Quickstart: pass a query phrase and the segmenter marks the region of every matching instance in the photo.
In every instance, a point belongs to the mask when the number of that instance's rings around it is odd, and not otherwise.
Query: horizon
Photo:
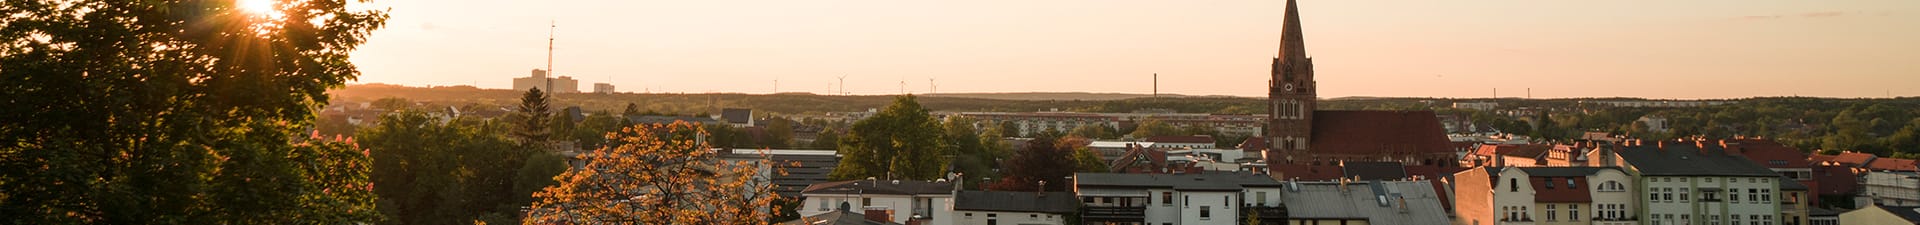
[[[467,85],[505,90],[511,79],[545,67],[549,21],[556,23],[553,63],[558,76],[572,76],[589,92],[593,83],[612,82],[620,92],[730,93],[769,94],[793,92],[823,94],[840,89],[836,76],[848,76],[846,91],[858,95],[928,94],[932,78],[940,93],[978,93],[1063,92],[1149,94],[1154,90],[1153,75],[1159,73],[1158,92],[1203,96],[1265,97],[1271,58],[1278,47],[1283,1],[1159,2],[1154,1],[950,2],[811,1],[791,2],[745,0],[738,2],[491,2],[476,4],[427,1],[372,3],[393,10],[388,28],[376,31],[351,60],[364,72],[354,84],[385,83],[413,86]],[[1901,61],[1920,57],[1920,37],[1920,30],[1887,28],[1920,26],[1920,1],[1807,2],[1793,1],[1716,1],[1660,3],[1656,8],[1628,2],[1418,2],[1386,5],[1352,2],[1300,1],[1307,53],[1315,57],[1323,97],[1518,98],[1565,98],[1731,99],[1763,97],[1882,98],[1920,95],[1910,76],[1920,74],[1920,64]]]
[[[1336,100],[1348,98],[1396,98],[1419,99],[1460,99],[1483,100],[1567,100],[1590,99],[1612,99],[1616,98],[1650,100],[1679,101],[1711,101],[1774,98],[1854,99],[1900,99],[1920,97],[1920,96],[1864,97],[1791,96],[1751,96],[1732,98],[1655,98],[1616,96],[1593,96],[1575,97],[1531,98],[1523,96],[1481,97],[1445,97],[1423,96],[1337,96],[1318,98],[1324,100]],[[1160,93],[1167,96],[1153,96],[1149,93],[1087,92],[1065,91],[1061,92],[968,92],[946,93],[908,93],[916,96],[957,97],[951,95],[1010,95],[1033,94],[1075,94],[1098,95],[1147,95],[1138,97],[1129,97],[1124,99],[1159,97],[1182,98],[1243,98],[1264,99],[1264,96],[1208,95],[1200,95],[1176,93]],[[830,95],[811,92],[750,93],[740,92],[653,92],[649,93],[620,91],[612,94],[625,94],[694,95],[712,94],[727,95],[806,95],[862,97],[885,96],[898,96],[902,94],[870,94]],[[353,83],[336,90],[362,85],[377,86],[393,86],[407,88],[473,88],[483,91],[514,91],[509,88],[497,88],[477,87],[463,84],[418,86],[383,83]],[[571,94],[599,94],[587,91]]]

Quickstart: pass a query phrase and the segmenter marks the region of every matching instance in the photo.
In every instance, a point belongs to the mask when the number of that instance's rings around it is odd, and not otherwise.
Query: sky
[[[584,0],[378,0],[358,7],[390,9],[391,19],[351,56],[362,72],[357,82],[428,86],[467,85],[503,90],[532,69],[547,67],[549,30],[555,37],[552,66],[558,75],[575,77],[588,92],[594,83],[612,83],[622,92],[841,93],[840,76],[845,76],[844,92],[862,95],[911,93],[1048,92],[1152,93],[1156,73],[1161,94],[1264,96],[1284,17],[1284,0],[1059,0],[1037,1],[1001,0],[936,1],[918,0],[714,0],[692,1]],[[1321,98],[1367,96],[1476,98],[1530,96],[1535,98],[1624,97],[1707,99],[1765,96],[1877,97],[1920,96],[1920,0],[1787,1],[1783,0],[1610,1],[1299,1],[1307,52],[1314,60]]]

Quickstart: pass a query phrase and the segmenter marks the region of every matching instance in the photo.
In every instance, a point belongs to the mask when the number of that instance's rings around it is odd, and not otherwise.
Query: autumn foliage
[[[772,204],[777,198],[767,177],[781,172],[778,166],[771,166],[763,155],[756,160],[723,160],[701,137],[708,135],[700,126],[686,122],[666,125],[654,124],[629,127],[608,135],[609,146],[576,157],[586,161],[584,167],[574,168],[554,178],[560,182],[534,194],[535,201],[525,223],[532,224],[768,224],[779,206]]]

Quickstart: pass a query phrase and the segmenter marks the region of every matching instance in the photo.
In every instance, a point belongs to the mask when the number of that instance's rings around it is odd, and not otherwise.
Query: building
[[[820,183],[809,186],[800,193],[804,199],[797,212],[803,216],[812,216],[832,212],[838,209],[857,209],[870,214],[883,214],[879,218],[888,218],[887,222],[908,223],[910,219],[925,222],[917,224],[940,225],[951,225],[953,220],[953,197],[958,186],[956,182],[940,181],[881,180],[860,180]]]
[[[1893,206],[1920,206],[1920,173],[1901,171],[1873,171],[1865,173],[1863,189],[1856,197],[1855,204],[1863,206],[1867,204]]]
[[[1537,144],[1484,144],[1470,154],[1462,158],[1462,166],[1481,167],[1538,166],[1548,166],[1549,162],[1547,158],[1550,150],[1554,149],[1555,145]]]
[[[1434,183],[1424,181],[1378,181],[1356,182],[1337,181],[1285,182],[1280,201],[1286,205],[1287,218],[1285,224],[1298,225],[1328,225],[1343,224],[1354,225],[1447,224],[1449,220],[1444,196],[1433,188]]]
[[[961,191],[955,194],[954,207],[954,225],[989,225],[1010,224],[1033,225],[1066,225],[1067,217],[1076,213],[1080,203],[1072,192],[1010,192],[988,191]]]
[[[1633,139],[1614,149],[1601,149],[1595,162],[1602,165],[1618,166],[1637,178],[1637,192],[1646,196],[1638,200],[1641,207],[1636,216],[1648,224],[1746,224],[1757,221],[1761,224],[1786,224],[1781,216],[1780,174],[1754,163],[1742,155],[1742,146],[1703,140],[1686,140],[1647,142]]]
[[[1657,132],[1669,132],[1670,130],[1669,126],[1667,126],[1667,120],[1664,116],[1648,115],[1647,116],[1643,116],[1635,120],[1635,122],[1645,126],[1648,131]]]
[[[738,162],[756,160],[766,160],[772,162],[768,165],[762,165],[760,169],[761,173],[759,177],[770,179],[775,186],[774,191],[781,196],[801,196],[801,192],[807,187],[815,184],[828,182],[828,175],[837,165],[841,156],[834,150],[801,150],[779,149],[714,149],[720,153],[720,158],[733,162]],[[774,174],[772,165],[780,165],[785,174]]]
[[[849,209],[835,209],[830,212],[807,216],[794,220],[777,223],[781,225],[903,225],[899,223],[887,222],[884,215],[880,214],[870,214],[854,213],[847,210]],[[869,217],[870,215],[876,217]]]
[[[526,92],[530,89],[538,88],[544,92],[553,93],[579,93],[578,85],[578,81],[568,76],[550,77],[549,71],[538,69],[534,69],[529,77],[513,78],[514,90],[522,92]]]
[[[1611,167],[1480,167],[1455,174],[1455,207],[1459,224],[1479,224],[1484,225],[1503,224],[1564,224],[1625,225],[1640,224],[1635,212],[1639,209],[1638,196],[1635,192],[1636,181],[1619,168]]]
[[[609,83],[594,83],[594,93],[603,94],[611,94],[616,92],[615,86]]]
[[[1002,124],[1012,124],[1017,130],[1011,131],[1023,137],[1050,130],[1065,133],[1084,126],[1103,126],[1115,128],[1121,127],[1121,117],[1093,113],[1051,112],[1010,113],[1004,112],[965,112],[958,115],[965,117],[973,118],[978,121],[977,128],[983,128],[987,126],[998,126]]]
[[[1286,7],[1279,53],[1272,63],[1271,79],[1268,85],[1270,110],[1266,135],[1268,168],[1275,177],[1320,180],[1337,179],[1311,172],[1344,161],[1390,161],[1407,165],[1414,175],[1438,177],[1459,171],[1456,155],[1436,114],[1431,111],[1326,111],[1317,109],[1317,88],[1312,59],[1307,57],[1297,5],[1289,0]]]
[[[1812,206],[1818,201],[1813,201],[1814,197],[1809,187],[1794,179],[1784,177],[1780,177],[1779,183],[1782,194],[1780,200],[1780,217],[1783,220],[1778,224],[1787,225],[1799,225],[1810,224],[1813,218],[1812,211]]]
[[[754,118],[754,113],[752,109],[729,108],[721,109],[720,120],[734,127],[753,127],[757,126],[756,121]]]
[[[1911,224],[1920,225],[1920,207],[1885,206],[1872,205],[1843,213],[1839,217],[1839,224],[1848,225],[1880,225]]]
[[[1212,136],[1197,135],[1195,136],[1164,136],[1148,137],[1143,141],[1153,143],[1155,147],[1181,149],[1212,149],[1218,147],[1215,140]]]
[[[1812,208],[1808,211],[1810,216],[1806,225],[1838,225],[1840,212],[1834,210],[1822,208]]]
[[[1483,111],[1491,111],[1499,106],[1499,102],[1456,102],[1451,105],[1452,108],[1459,109],[1469,109]]]
[[[1138,225],[1192,225],[1215,224],[1222,225],[1239,224],[1246,219],[1241,216],[1254,215],[1265,224],[1276,224],[1286,220],[1287,211],[1282,202],[1282,184],[1266,176],[1247,174],[1130,174],[1108,173],[1076,173],[1073,178],[1075,194],[1082,202],[1080,213],[1083,223],[1133,224]]]

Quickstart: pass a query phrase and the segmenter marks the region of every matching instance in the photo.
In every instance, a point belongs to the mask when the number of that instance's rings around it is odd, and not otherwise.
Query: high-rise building
[[[543,92],[554,93],[579,93],[578,85],[578,81],[568,76],[551,77],[548,71],[540,69],[533,69],[529,77],[514,78],[513,82],[515,90],[523,92],[533,88],[540,88]]]
[[[1404,165],[1407,176],[1439,177],[1459,171],[1450,142],[1436,115],[1430,111],[1316,111],[1317,89],[1312,58],[1307,57],[1297,4],[1290,0],[1286,4],[1282,38],[1278,56],[1273,61],[1269,92],[1270,110],[1265,142],[1269,169],[1275,177],[1314,180],[1336,179],[1342,177],[1340,167],[1347,162],[1389,162]]]
[[[609,83],[594,83],[594,93],[607,94],[615,93],[615,86]]]

